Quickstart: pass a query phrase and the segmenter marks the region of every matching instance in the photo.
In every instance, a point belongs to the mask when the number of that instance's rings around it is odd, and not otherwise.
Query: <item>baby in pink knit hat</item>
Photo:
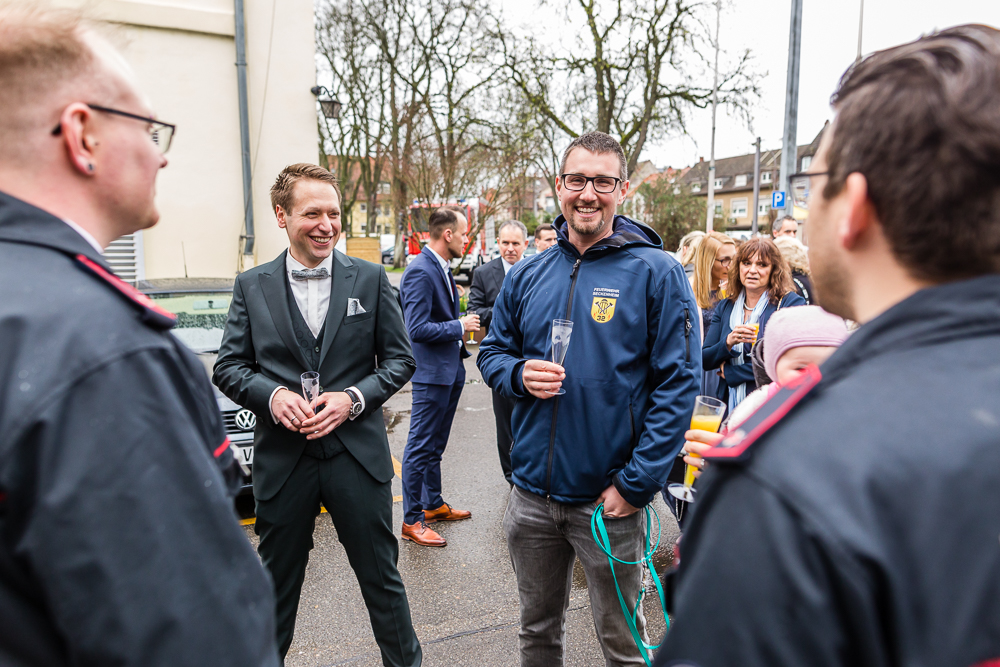
[[[771,317],[762,341],[764,362],[767,374],[773,382],[763,386],[750,394],[734,409],[727,422],[726,429],[730,431],[742,423],[779,390],[781,386],[796,377],[811,365],[821,365],[846,340],[849,334],[844,320],[823,310],[818,306],[800,306],[780,310]],[[710,448],[706,443],[689,440],[685,444],[684,450],[699,454]],[[698,467],[704,467],[704,459],[687,456],[685,462]]]

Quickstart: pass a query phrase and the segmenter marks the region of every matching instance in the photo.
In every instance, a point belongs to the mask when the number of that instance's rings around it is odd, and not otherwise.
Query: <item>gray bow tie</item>
[[[312,279],[319,279],[328,278],[330,275],[326,268],[317,268],[319,269],[293,270],[291,272],[292,278],[298,281],[304,281]]]

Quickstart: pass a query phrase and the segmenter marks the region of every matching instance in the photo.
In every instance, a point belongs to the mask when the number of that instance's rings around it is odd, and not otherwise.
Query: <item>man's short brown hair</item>
[[[537,240],[541,238],[542,232],[549,231],[554,231],[553,225],[546,223],[542,223],[537,226],[534,233],[534,238]]]
[[[565,172],[567,160],[572,150],[578,147],[599,155],[604,154],[613,154],[618,158],[620,169],[619,177],[623,181],[628,179],[626,158],[621,144],[611,136],[602,132],[594,131],[582,135],[574,139],[564,151],[560,165],[560,175]]]
[[[96,71],[97,57],[86,38],[86,32],[94,27],[79,13],[70,10],[43,8],[22,3],[0,5],[0,92],[0,143],[8,157],[13,149],[18,158],[27,157],[21,153],[30,152],[30,143],[23,140],[38,133],[39,128],[54,125],[58,117],[39,117],[44,110],[39,105],[59,94],[72,83]]]
[[[873,54],[845,72],[832,99],[837,114],[827,159],[829,178],[822,195],[828,199],[838,195],[851,173],[859,172],[867,179],[868,197],[875,209],[894,255],[914,277],[941,282],[1000,272],[1000,31],[983,25],[963,25],[928,35],[915,41]]]
[[[294,203],[294,187],[297,182],[304,179],[316,180],[330,184],[337,194],[338,201],[342,202],[341,193],[337,177],[329,171],[317,165],[306,163],[297,163],[286,167],[280,172],[270,190],[272,209],[276,211],[278,205],[287,213],[291,213]]]
[[[451,229],[457,231],[459,220],[465,220],[465,211],[452,206],[445,206],[437,209],[431,214],[428,220],[428,230],[432,239],[440,239],[446,229]]]

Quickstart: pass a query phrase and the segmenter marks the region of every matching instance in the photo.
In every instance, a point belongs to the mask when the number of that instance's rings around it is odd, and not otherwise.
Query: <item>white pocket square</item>
[[[351,316],[365,313],[366,311],[361,305],[359,300],[355,298],[348,298],[347,316]]]

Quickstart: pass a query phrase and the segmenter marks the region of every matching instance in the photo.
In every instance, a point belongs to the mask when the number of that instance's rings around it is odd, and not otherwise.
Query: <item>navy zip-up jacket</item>
[[[559,245],[516,264],[507,274],[495,303],[489,335],[481,345],[478,364],[486,383],[503,395],[518,398],[512,420],[514,442],[511,452],[514,484],[525,490],[566,503],[593,502],[611,483],[632,506],[644,507],[662,488],[688,428],[701,370],[701,343],[695,318],[698,312],[687,277],[677,261],[662,251],[661,241],[652,229],[622,216],[615,216],[612,235],[593,245],[582,257],[566,237],[566,219],[560,215],[554,223]],[[566,357],[565,395],[540,401],[526,392],[520,378],[525,359],[551,359],[551,320],[568,319],[575,322]]]

